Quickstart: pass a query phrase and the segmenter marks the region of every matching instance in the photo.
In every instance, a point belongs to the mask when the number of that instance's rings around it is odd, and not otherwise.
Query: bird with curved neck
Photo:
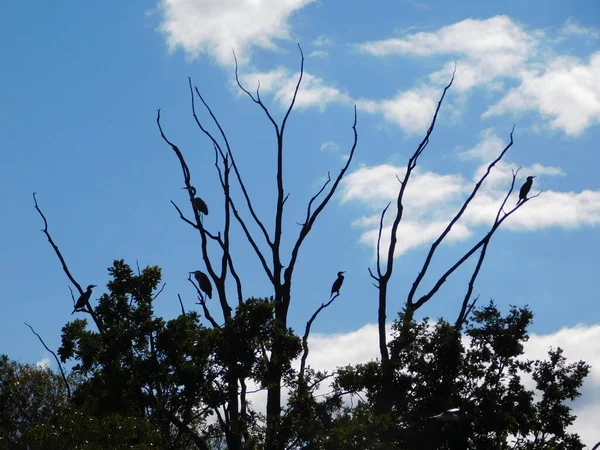
[[[206,215],[209,213],[207,204],[199,197],[196,197],[196,189],[194,186],[192,186],[182,188],[188,190],[191,194],[193,198],[192,203],[195,209],[200,213]]]
[[[528,176],[526,181],[522,186],[519,193],[519,199],[517,203],[518,206],[518,204],[527,200],[527,195],[531,189],[535,176]]]
[[[346,272],[342,271],[341,271],[337,273],[337,278],[334,282],[331,289],[331,296],[335,294],[339,295],[339,292],[341,287],[344,280],[344,278],[343,274]]]
[[[198,270],[189,273],[194,275],[195,278],[198,283],[200,290],[205,293],[210,300],[212,297],[212,286],[209,277],[204,273]]]
[[[73,314],[78,311],[82,309],[88,303],[92,293],[92,289],[97,286],[95,285],[88,285],[85,292],[81,295],[77,301],[76,301],[74,309],[72,313]]]

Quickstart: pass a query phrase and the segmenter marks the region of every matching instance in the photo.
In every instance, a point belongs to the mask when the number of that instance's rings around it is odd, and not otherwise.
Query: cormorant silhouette
[[[196,188],[193,186],[188,187],[190,188],[186,187],[182,188],[185,189],[192,193],[193,198],[194,197],[192,202],[195,209],[199,212],[205,215],[208,215],[209,213],[207,205],[200,197],[196,197]]]
[[[461,411],[460,410],[459,408],[453,408],[436,415],[429,418],[434,419],[440,420],[445,422],[456,421],[460,420],[462,418],[457,414]]]
[[[517,203],[518,204],[526,200],[527,200],[527,195],[529,192],[532,186],[534,177],[536,176],[528,176],[526,181],[522,186],[519,193],[519,199]]]
[[[190,273],[191,274],[193,273],[195,278],[198,283],[200,289],[207,295],[210,300],[212,296],[212,286],[210,280],[206,274],[198,270]]]
[[[334,293],[338,294],[344,280],[344,276],[343,275],[344,271],[340,271],[337,275],[338,275],[337,279],[335,281],[332,286],[331,291],[331,295],[332,297]]]
[[[92,293],[92,289],[97,286],[95,285],[88,285],[85,292],[82,294],[76,302],[74,309],[72,313],[73,314],[84,307],[89,301],[90,298]]]

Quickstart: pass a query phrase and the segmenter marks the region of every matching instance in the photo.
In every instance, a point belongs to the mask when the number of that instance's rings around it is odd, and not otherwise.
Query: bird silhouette
[[[341,287],[344,280],[344,276],[343,275],[344,271],[340,271],[337,275],[338,275],[336,280],[334,282],[331,289],[331,297],[335,293],[339,295],[339,291]]]
[[[528,176],[526,181],[522,186],[519,193],[519,199],[517,203],[518,204],[526,200],[527,200],[527,195],[529,192],[532,186],[534,177],[536,176]]]
[[[190,273],[191,274],[193,273],[195,278],[198,283],[200,290],[204,292],[210,300],[212,297],[212,286],[210,280],[206,274],[198,270]]]
[[[437,415],[431,416],[429,417],[432,419],[440,420],[444,422],[458,421],[462,418],[457,414],[461,411],[460,410],[459,408],[452,408]]]
[[[207,204],[199,197],[196,197],[196,189],[193,185],[189,187],[185,187],[182,189],[185,189],[189,191],[194,198],[193,198],[192,202],[195,209],[199,212],[205,215],[208,215],[209,213]]]
[[[73,314],[84,307],[89,301],[90,298],[92,293],[92,289],[97,286],[95,285],[88,285],[85,292],[80,296],[76,302],[74,309],[72,313]]]

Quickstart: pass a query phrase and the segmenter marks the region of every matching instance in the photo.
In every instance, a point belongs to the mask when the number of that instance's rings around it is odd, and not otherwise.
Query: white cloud
[[[499,76],[518,71],[534,50],[537,44],[537,39],[522,27],[506,16],[496,16],[485,20],[467,19],[432,32],[421,32],[410,34],[402,38],[367,42],[360,45],[361,50],[377,56],[399,54],[419,56],[452,55],[461,57],[455,82],[455,88],[462,91],[491,80]],[[430,75],[433,81],[440,84],[446,82],[454,67],[454,62],[449,62],[445,69]]]
[[[600,123],[600,51],[591,56],[588,65],[573,57],[562,57],[555,59],[543,72],[531,71],[524,72],[522,76],[522,84],[508,92],[506,96],[484,114],[484,117],[502,114],[536,110],[547,119],[551,128],[559,129],[572,136],[578,135],[591,125]]]
[[[556,50],[552,47],[557,41],[547,32],[527,29],[506,16],[496,16],[485,20],[469,19],[429,32],[416,32],[397,38],[366,42],[359,45],[360,49],[375,56],[404,55],[416,57],[448,56],[453,59],[446,62],[443,69],[429,74],[428,82],[406,92],[415,97],[418,92],[446,84],[457,62],[456,76],[453,89],[462,94],[476,87],[483,87],[492,92],[505,92],[504,98],[485,112],[483,118],[494,115],[535,111],[539,113],[550,128],[559,130],[571,136],[576,136],[589,127],[600,122],[600,53],[591,54],[589,64],[568,56],[556,56]],[[380,112],[389,120],[396,123],[409,132],[422,131],[426,125],[423,117],[421,128],[415,126],[416,119],[409,120],[400,114],[408,114],[404,109],[392,107],[400,100],[397,98],[370,104],[369,112]],[[560,30],[556,30],[559,34],[584,36],[590,38],[600,37],[598,29],[584,27],[572,20],[568,20]],[[420,95],[426,99],[426,106],[419,111],[423,116],[431,110],[431,100],[426,96]],[[515,81],[519,84],[506,93],[504,80]]]
[[[281,67],[268,72],[254,72],[240,75],[240,80],[247,90],[253,92],[260,83],[260,94],[268,93],[273,94],[276,101],[282,108],[287,108],[291,101],[298,81],[299,73],[291,73],[286,69]],[[318,107],[323,111],[329,103],[346,103],[351,101],[351,98],[345,93],[334,87],[326,85],[323,79],[306,72],[304,72],[302,82],[296,99],[295,108],[299,109],[311,107]]]
[[[289,39],[289,20],[292,14],[316,0],[160,0],[159,7],[163,19],[159,29],[166,37],[167,45],[171,51],[181,47],[189,58],[197,58],[204,54],[212,56],[222,65],[229,65],[233,63],[232,48],[236,53],[241,61],[247,60],[253,47],[272,49],[276,48],[276,40]]]
[[[403,218],[397,234],[398,238],[396,257],[412,249],[429,244],[436,239],[459,209],[476,182],[487,168],[490,159],[496,157],[506,145],[490,129],[482,132],[482,141],[471,149],[461,153],[460,157],[485,158],[485,162],[475,169],[473,179],[468,180],[457,174],[441,174],[424,171],[417,167],[412,174],[404,195],[403,203],[404,207]],[[397,177],[403,179],[406,168],[390,165],[363,166],[348,175],[341,184],[341,203],[357,202],[366,207],[367,213],[354,221],[353,225],[363,230],[359,240],[376,250],[381,211],[388,203],[392,203],[387,213],[382,235],[382,248],[387,248],[392,221],[396,211],[396,200],[400,185]],[[525,231],[552,227],[573,228],[600,224],[600,191],[564,192],[545,190],[541,195],[523,206],[502,225],[503,229]],[[512,181],[512,173],[520,169],[516,164],[500,161],[494,168],[458,223],[454,225],[445,242],[450,243],[463,241],[474,235],[476,227],[491,225]],[[563,169],[536,164],[521,168],[513,193],[507,204],[509,209],[517,203],[519,187],[527,175],[537,175],[530,197],[542,189],[544,177],[565,176]]]
[[[50,368],[51,364],[51,362],[49,358],[47,357],[45,357],[39,361],[35,363],[35,367],[36,366],[43,369]]]
[[[395,124],[399,126],[408,134],[415,134],[420,133],[427,129],[431,121],[437,105],[440,95],[440,90],[429,86],[422,86],[407,91],[399,92],[393,99],[377,100],[373,100],[365,99],[357,101],[357,108],[363,111],[371,113],[381,113],[387,121]]]

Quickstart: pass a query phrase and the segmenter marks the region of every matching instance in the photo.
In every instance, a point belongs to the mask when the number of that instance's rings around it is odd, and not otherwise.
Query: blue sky
[[[483,302],[492,297],[502,306],[529,304],[536,315],[533,332],[549,336],[563,328],[594,327],[600,323],[598,300],[600,197],[598,142],[600,138],[600,15],[595,1],[426,2],[398,1],[347,2],[333,1],[166,0],[153,4],[137,1],[94,4],[9,2],[0,16],[2,74],[0,88],[0,201],[4,212],[0,227],[0,272],[2,276],[0,351],[24,362],[36,362],[48,355],[22,323],[27,320],[54,349],[60,344],[60,328],[72,317],[68,282],[43,234],[30,194],[35,190],[55,238],[80,284],[99,284],[95,293],[103,293],[112,260],[123,258],[132,265],[161,265],[167,286],[155,304],[158,313],[170,318],[178,313],[177,292],[190,309],[195,301],[186,273],[201,268],[197,235],[179,219],[169,200],[189,209],[177,160],[159,136],[154,119],[160,107],[165,133],[186,153],[196,187],[212,209],[204,224],[215,229],[220,225],[219,201],[211,147],[192,122],[187,77],[191,77],[221,120],[262,218],[272,224],[275,138],[266,117],[233,85],[233,48],[239,58],[241,80],[252,90],[260,79],[262,96],[276,116],[281,117],[299,66],[298,41],[305,54],[305,80],[286,136],[286,188],[290,195],[283,239],[291,246],[308,201],[328,172],[338,173],[351,146],[353,104],[357,104],[359,142],[349,174],[302,250],[293,290],[291,325],[299,329],[327,296],[338,269],[348,271],[341,296],[312,328],[325,335],[353,332],[376,320],[376,293],[366,269],[373,266],[373,224],[382,207],[394,197],[405,163],[426,130],[435,104],[456,61],[456,78],[407,198],[407,222],[401,233],[388,317],[393,319],[422,263],[427,246],[467,193],[478,170],[504,146],[515,123],[515,143],[475,204],[440,251],[431,269],[440,273],[481,236],[510,179],[511,169],[521,167],[519,186],[527,175],[537,175],[532,192],[545,191],[511,218],[493,240],[475,290]],[[425,316],[454,318],[469,273],[467,264],[422,311]],[[247,296],[270,296],[266,280],[250,247],[238,238],[235,253]],[[597,349],[587,356],[600,359]]]

